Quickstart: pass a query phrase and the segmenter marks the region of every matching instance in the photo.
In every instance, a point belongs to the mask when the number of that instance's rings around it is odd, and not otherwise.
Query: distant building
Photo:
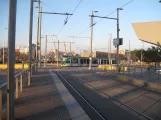
[[[19,46],[21,47],[18,47],[14,50],[21,53],[26,54],[25,49],[29,47],[23,46]]]
[[[128,50],[124,49],[119,49],[119,54],[125,55],[126,54]],[[117,51],[118,50],[113,50],[113,53],[116,53]]]
[[[8,52],[8,49],[6,48],[4,48],[4,54],[6,56]],[[3,54],[3,48],[0,48],[0,56],[2,56]]]
[[[47,58],[51,58],[51,59],[56,61],[57,59],[57,54],[58,50],[56,49],[50,49],[49,53],[47,53]],[[59,60],[60,62],[63,56],[64,56],[64,52],[60,51],[59,52]]]
[[[21,46],[15,49],[15,50],[19,52],[24,54],[28,54],[29,52],[29,46]],[[35,54],[36,50],[36,45],[34,44],[32,44],[32,54]]]
[[[112,53],[110,54],[107,52],[98,51],[94,51],[92,57],[101,58],[109,58],[110,55],[110,58],[115,58],[116,59],[117,58],[116,53]],[[88,51],[83,51],[85,52],[81,52],[80,56],[83,57],[89,57],[90,56],[90,52]],[[119,54],[119,59],[124,60],[126,60],[127,59],[125,55],[121,54]]]

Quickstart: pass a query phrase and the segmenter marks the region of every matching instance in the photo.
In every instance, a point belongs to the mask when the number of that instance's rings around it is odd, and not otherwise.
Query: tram
[[[61,66],[73,66],[77,67],[75,66],[79,67],[83,66],[81,67],[85,67],[89,66],[89,61],[90,61],[89,57],[82,57],[68,56],[64,56],[62,60]],[[116,65],[117,64],[116,60],[112,58],[109,60],[109,58],[92,58],[92,62],[91,66],[93,67],[97,67],[101,64],[106,64],[109,65],[107,64]]]

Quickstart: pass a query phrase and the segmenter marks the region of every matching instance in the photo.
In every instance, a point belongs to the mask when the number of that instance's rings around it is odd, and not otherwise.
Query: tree
[[[136,48],[135,50],[131,51],[131,54],[134,59],[135,57],[135,61],[141,60],[141,52],[145,53],[144,52],[144,50],[140,49],[137,50]]]
[[[136,60],[141,60],[141,55],[141,53],[143,57],[142,58],[143,58],[142,61],[147,62],[155,62],[155,67],[157,63],[161,62],[161,46],[158,42],[157,46],[150,46],[152,47],[147,49],[147,50],[140,49],[136,50],[138,49],[131,51],[131,54],[136,57]]]

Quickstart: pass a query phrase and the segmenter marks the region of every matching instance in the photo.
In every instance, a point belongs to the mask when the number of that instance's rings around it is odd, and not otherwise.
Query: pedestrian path
[[[15,116],[17,120],[83,120],[88,120],[90,119],[76,101],[61,82],[57,75],[51,71],[48,71],[48,69],[39,69],[39,71],[33,75],[32,79],[31,80],[31,86],[29,87],[24,87],[23,92],[19,99],[15,101]]]

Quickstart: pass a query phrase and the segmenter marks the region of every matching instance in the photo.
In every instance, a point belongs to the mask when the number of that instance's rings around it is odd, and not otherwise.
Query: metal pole
[[[39,19],[40,5],[40,0],[38,2],[38,10],[37,23],[37,35],[36,48],[36,71],[37,73],[38,64],[38,60],[37,62],[38,58],[38,51],[39,37]]]
[[[17,0],[10,0],[9,7],[9,13],[8,30],[8,73],[7,78],[8,76],[7,83],[7,120],[13,120],[15,119],[14,106],[14,87],[15,89],[14,84],[15,86],[14,81],[15,83],[14,78],[14,69],[15,53],[15,42],[16,26],[16,14]]]
[[[119,8],[117,8],[117,39],[119,39]],[[119,45],[117,45],[117,70],[119,73]]]
[[[5,54],[4,50],[5,44],[5,40],[3,40],[3,65],[4,63],[4,52]]]
[[[111,57],[111,44],[112,34],[110,34],[109,47],[109,65],[111,65],[111,61],[110,63]]]
[[[47,59],[46,57],[47,51],[47,34],[45,37],[45,56],[44,67],[46,67],[46,63]]]
[[[110,59],[111,57],[111,45],[112,33],[110,36]]]
[[[57,57],[57,68],[59,65],[59,41],[58,39],[58,44]]]
[[[130,39],[129,41],[129,64],[130,66],[131,58],[130,47]]]
[[[71,41],[70,43],[70,55],[72,56],[71,50],[72,52],[71,47]]]
[[[31,63],[32,65],[32,34],[33,20],[33,0],[30,0],[30,19],[29,32],[29,57],[28,62],[29,60],[28,65],[29,68],[27,69],[29,70],[28,75],[28,86],[30,86],[30,84],[32,72]]]
[[[40,13],[40,28],[39,41],[39,48],[40,46],[39,53],[39,68],[41,68],[41,32],[42,20],[42,13]],[[40,9],[40,12],[42,12],[42,6]]]
[[[108,41],[108,54],[109,62],[109,66],[111,63],[110,64],[111,57],[111,34],[107,34],[110,35],[110,37]]]
[[[143,63],[143,54],[144,46],[144,42],[141,43],[143,43],[142,46],[143,49],[141,51],[141,75],[142,77],[142,73]]]
[[[108,40],[108,59],[110,59],[110,37]]]
[[[93,33],[93,17],[92,16],[94,15],[94,11],[92,11],[91,22],[91,32],[90,45],[90,51],[89,64],[89,70],[91,70],[92,60],[92,47]]]

